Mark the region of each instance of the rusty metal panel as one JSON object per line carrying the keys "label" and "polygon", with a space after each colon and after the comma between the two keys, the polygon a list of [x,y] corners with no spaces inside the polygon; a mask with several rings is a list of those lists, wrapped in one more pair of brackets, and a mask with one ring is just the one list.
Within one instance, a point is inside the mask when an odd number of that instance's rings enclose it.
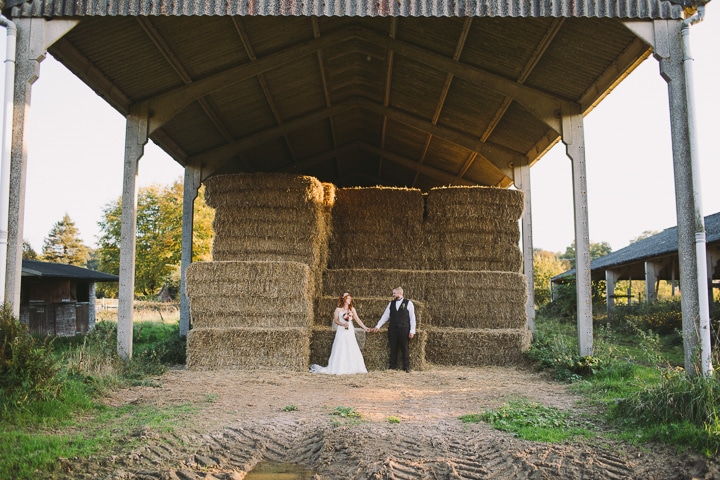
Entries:
{"label": "rusty metal panel", "polygon": [[247,1],[231,0],[223,1],[155,0],[108,1],[98,0],[35,0],[17,5],[12,8],[12,17],[113,16],[222,16],[229,15],[252,16],[336,16],[365,17],[386,16],[409,17],[461,17],[468,16],[491,17],[580,17],[677,19],[682,17],[682,7],[665,1],[656,0],[600,1],[590,0],[549,2],[544,0],[471,0],[459,1],[437,0],[357,0],[353,1],[329,0],[269,0]]}

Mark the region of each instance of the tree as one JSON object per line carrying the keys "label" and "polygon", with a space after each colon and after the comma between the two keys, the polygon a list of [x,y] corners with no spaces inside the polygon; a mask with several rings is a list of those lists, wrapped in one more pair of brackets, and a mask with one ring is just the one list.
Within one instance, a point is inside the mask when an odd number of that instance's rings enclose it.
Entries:
{"label": "tree", "polygon": [[89,249],[82,241],[79,236],[79,232],[74,223],[67,213],[66,213],[61,220],[54,224],[43,244],[42,259],[49,262],[66,264],[85,267],[89,256]]}
{"label": "tree", "polygon": [[639,236],[634,238],[629,241],[629,244],[632,244],[655,235],[659,233],[657,230],[644,230]]}
{"label": "tree", "polygon": [[31,245],[27,240],[24,240],[22,247],[22,259],[27,260],[38,260],[38,254],[34,250]]}
{"label": "tree", "polygon": [[533,253],[534,298],[537,306],[541,307],[551,301],[550,279],[555,276],[566,271],[570,268],[570,264],[565,260],[559,260],[558,254],[536,248]]}
{"label": "tree", "polygon": [[[183,186],[179,180],[169,186],[155,185],[141,188],[138,193],[136,251],[135,294],[144,297],[156,296],[164,286],[176,293],[176,272],[180,264],[181,254]],[[122,203],[120,199],[106,205],[103,210],[103,217],[99,224],[101,231],[98,252],[99,270],[109,273],[118,274],[119,266],[120,236]],[[204,188],[201,188],[195,203],[193,239],[193,261],[209,259],[213,235],[212,224],[214,211],[204,203]],[[116,294],[117,285],[107,287],[115,290],[101,292],[107,295]]]}
{"label": "tree", "polygon": [[[589,248],[590,258],[591,261],[595,259],[600,258],[612,252],[612,248],[608,242],[594,243],[590,242]],[[558,258],[568,261],[570,264],[571,268],[575,268],[576,264],[575,265],[576,255],[575,242],[573,241],[571,245],[567,247],[565,252]]]}

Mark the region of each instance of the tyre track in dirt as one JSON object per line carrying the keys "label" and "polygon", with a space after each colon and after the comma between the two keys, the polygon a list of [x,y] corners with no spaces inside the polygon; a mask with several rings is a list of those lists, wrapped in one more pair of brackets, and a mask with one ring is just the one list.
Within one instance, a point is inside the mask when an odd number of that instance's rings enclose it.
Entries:
{"label": "tyre track in dirt", "polygon": [[[136,387],[113,393],[107,400],[108,405],[121,406],[129,403],[156,407],[191,405],[197,410],[169,434],[143,428],[132,434],[141,446],[130,451],[62,462],[63,471],[52,477],[80,479],[241,479],[261,461],[302,464],[316,473],[314,479],[386,479],[409,480],[444,479],[656,479],[719,478],[717,466],[695,456],[676,455],[667,448],[642,449],[611,441],[592,438],[558,444],[524,441],[483,424],[463,424],[458,416],[498,406],[509,398],[521,397],[579,415],[588,410],[562,385],[550,382],[532,372],[513,369],[442,369],[411,373],[373,372],[367,375],[342,377],[277,372],[204,372],[172,371],[157,379],[160,388]],[[339,405],[351,406],[363,415],[361,420],[332,415]],[[396,416],[398,423],[387,421]]]}

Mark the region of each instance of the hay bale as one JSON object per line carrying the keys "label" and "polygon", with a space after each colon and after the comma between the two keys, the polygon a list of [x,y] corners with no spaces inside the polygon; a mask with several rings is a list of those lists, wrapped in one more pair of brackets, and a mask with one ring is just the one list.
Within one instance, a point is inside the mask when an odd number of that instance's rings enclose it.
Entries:
{"label": "hay bale", "polygon": [[332,236],[328,264],[328,268],[388,268],[392,267],[409,269],[422,267],[422,227],[424,212],[424,202],[421,190],[402,188],[371,187],[338,189],[332,215]]}
{"label": "hay bale", "polygon": [[426,233],[426,258],[428,270],[451,270],[484,271],[521,272],[523,267],[522,253],[517,243],[503,242],[496,238],[483,238],[483,235],[477,235],[475,239],[469,240],[472,236],[465,232],[455,235],[449,232],[438,234]]}
{"label": "hay bale", "polygon": [[[365,297],[361,298],[353,296],[354,302],[357,312],[361,319],[368,327],[372,327],[378,322],[390,300],[389,296],[381,298],[377,297],[373,298]],[[319,327],[324,326],[332,326],[334,312],[337,305],[337,298],[328,296],[323,296],[318,300],[315,310],[315,320],[314,325]],[[415,306],[417,328],[426,327],[432,324],[430,314],[423,302],[412,299]]]}
{"label": "hay bale", "polygon": [[332,296],[340,292],[348,291],[358,298],[384,297],[389,301],[392,296],[392,288],[399,286],[403,287],[406,297],[414,301],[417,300],[422,301],[425,295],[426,271],[421,270],[377,269],[365,269],[355,268],[353,269],[327,269],[323,275],[323,296]]}
{"label": "hay bale", "polygon": [[[387,332],[384,327],[380,332],[365,334],[365,342],[361,347],[367,370],[387,370],[389,363],[389,345]],[[327,365],[335,333],[328,327],[313,327],[310,348],[310,364]],[[425,353],[427,336],[424,331],[418,330],[415,337],[410,342],[410,369],[419,371],[426,370],[428,366]],[[401,358],[397,365],[402,366]],[[360,333],[365,333],[360,329]]]}
{"label": "hay bale", "polygon": [[226,174],[212,176],[204,181],[206,188],[205,195],[206,203],[213,208],[218,208],[224,206],[240,207],[245,206],[286,207],[290,205],[300,205],[305,203],[322,204],[326,201],[324,197],[326,189],[320,181],[313,177],[284,173],[241,173],[239,174]]}
{"label": "hay bale", "polygon": [[297,262],[250,262],[197,262],[188,266],[186,273],[186,289],[189,300],[192,321],[195,328],[213,327],[268,326],[278,326],[309,327],[312,323],[314,314],[315,280],[311,270],[306,264]]}
{"label": "hay bale", "polygon": [[427,216],[424,225],[424,247],[426,268],[436,270],[486,270],[520,272],[522,265],[522,255],[519,248],[520,231],[518,221],[524,206],[522,192],[492,187],[443,187],[432,189],[428,194],[426,202]]}
{"label": "hay bale", "polygon": [[187,367],[191,370],[212,370],[232,368],[246,370],[278,370],[305,371],[309,368],[310,338],[309,328],[201,328],[189,330],[187,341]]}
{"label": "hay bale", "polygon": [[494,187],[476,186],[451,186],[432,188],[427,195],[426,201],[427,221],[447,224],[455,224],[456,220],[471,219],[479,219],[481,223],[495,224],[500,226],[519,219],[524,209],[524,195],[522,191]]}
{"label": "hay bale", "polygon": [[525,276],[519,273],[486,271],[467,272],[463,271],[427,271],[423,299],[432,316],[434,326],[457,327],[475,327],[490,326],[503,328],[526,326],[527,316],[525,306],[527,298],[527,288]]}
{"label": "hay bale", "polygon": [[488,365],[496,365],[501,366],[516,365],[524,361],[523,353],[529,348],[532,338],[532,333],[526,329],[445,329],[433,328],[427,332],[427,342],[425,348],[427,361],[433,364],[448,366],[468,366],[472,367]]}

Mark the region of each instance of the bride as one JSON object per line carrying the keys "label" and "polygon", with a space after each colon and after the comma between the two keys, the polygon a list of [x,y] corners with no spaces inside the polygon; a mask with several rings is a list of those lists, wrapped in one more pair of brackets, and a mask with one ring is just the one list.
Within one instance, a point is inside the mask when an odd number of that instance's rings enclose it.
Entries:
{"label": "bride", "polygon": [[354,318],[365,332],[369,330],[360,319],[353,304],[353,299],[349,293],[344,293],[339,299],[337,307],[334,312],[333,323],[333,328],[336,332],[327,368],[313,363],[310,367],[310,371],[314,373],[337,374],[335,375],[346,374],[367,373],[366,366],[355,336],[355,330],[353,324]]}

